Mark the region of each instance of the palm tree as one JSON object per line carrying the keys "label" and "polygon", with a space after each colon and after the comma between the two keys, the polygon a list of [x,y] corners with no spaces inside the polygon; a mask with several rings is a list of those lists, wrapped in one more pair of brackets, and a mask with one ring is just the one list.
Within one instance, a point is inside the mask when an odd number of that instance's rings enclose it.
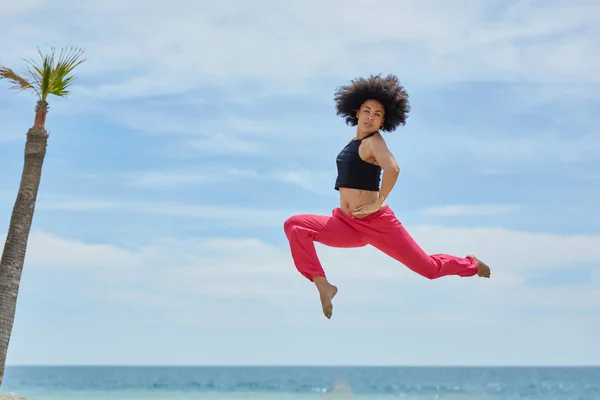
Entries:
{"label": "palm tree", "polygon": [[37,63],[30,60],[24,60],[29,64],[27,77],[22,77],[9,68],[0,67],[0,79],[6,79],[14,84],[13,88],[19,91],[30,90],[36,93],[38,98],[33,126],[27,133],[24,155],[24,164],[19,189],[10,222],[9,228],[0,263],[0,386],[4,375],[6,358],[16,310],[17,298],[30,230],[32,222],[47,144],[48,134],[45,128],[45,124],[48,107],[47,99],[49,95],[64,97],[69,95],[68,89],[74,78],[71,73],[75,68],[86,60],[81,57],[83,53],[80,49],[61,49],[60,57],[56,58],[54,48],[50,55],[42,55],[40,51],[41,62]]}

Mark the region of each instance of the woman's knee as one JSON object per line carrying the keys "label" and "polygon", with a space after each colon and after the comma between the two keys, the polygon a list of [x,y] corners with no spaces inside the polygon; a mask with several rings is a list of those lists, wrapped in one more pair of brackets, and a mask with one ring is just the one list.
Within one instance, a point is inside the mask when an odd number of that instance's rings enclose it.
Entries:
{"label": "woman's knee", "polygon": [[297,228],[302,226],[303,219],[301,215],[295,215],[286,219],[283,226],[285,232],[287,236],[290,236],[293,232],[297,230]]}

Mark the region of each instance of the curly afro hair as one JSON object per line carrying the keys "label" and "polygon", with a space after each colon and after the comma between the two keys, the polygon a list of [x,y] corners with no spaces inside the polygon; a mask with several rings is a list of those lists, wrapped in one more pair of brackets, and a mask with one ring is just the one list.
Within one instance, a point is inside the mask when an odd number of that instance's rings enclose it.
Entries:
{"label": "curly afro hair", "polygon": [[358,122],[356,114],[364,102],[371,99],[376,100],[382,103],[384,107],[384,125],[381,130],[392,132],[400,125],[405,125],[410,109],[408,95],[405,89],[399,82],[397,77],[391,74],[383,78],[380,74],[378,75],[372,75],[367,78],[358,78],[354,79],[347,85],[339,87],[336,91],[334,97],[336,104],[337,115],[344,117],[347,124],[351,126],[356,126]]}

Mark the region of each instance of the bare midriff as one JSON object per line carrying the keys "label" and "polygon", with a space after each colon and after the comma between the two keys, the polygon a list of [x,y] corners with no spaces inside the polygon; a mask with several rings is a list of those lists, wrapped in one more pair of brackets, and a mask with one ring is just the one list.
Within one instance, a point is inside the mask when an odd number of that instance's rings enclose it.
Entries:
{"label": "bare midriff", "polygon": [[[358,207],[376,201],[378,197],[378,192],[347,188],[339,188],[340,198],[340,208],[343,213],[349,216],[352,216],[352,212]],[[360,217],[364,219],[364,216]]]}

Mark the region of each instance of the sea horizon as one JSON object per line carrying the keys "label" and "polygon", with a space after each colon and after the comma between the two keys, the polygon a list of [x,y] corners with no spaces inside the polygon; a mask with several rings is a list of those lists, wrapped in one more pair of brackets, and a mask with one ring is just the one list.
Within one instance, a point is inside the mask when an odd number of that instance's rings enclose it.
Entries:
{"label": "sea horizon", "polygon": [[113,368],[124,367],[134,368],[157,367],[164,368],[169,367],[180,368],[184,367],[201,368],[276,368],[347,368],[453,368],[600,368],[600,363],[596,364],[166,364],[105,364],[101,363],[63,364],[27,364],[6,364],[6,368],[11,367],[109,367]]}
{"label": "sea horizon", "polygon": [[139,400],[148,398],[164,400],[194,399],[205,400],[256,399],[293,399],[297,400],[320,399],[362,399],[369,400],[398,398],[413,400],[435,399],[441,400],[597,400],[600,396],[600,366],[549,366],[500,365],[494,366],[469,366],[465,365],[443,366],[424,365],[416,366],[368,365],[364,366],[282,365],[179,365],[69,365],[8,365],[0,393],[10,393],[33,400],[95,400],[111,398],[126,400]]}

